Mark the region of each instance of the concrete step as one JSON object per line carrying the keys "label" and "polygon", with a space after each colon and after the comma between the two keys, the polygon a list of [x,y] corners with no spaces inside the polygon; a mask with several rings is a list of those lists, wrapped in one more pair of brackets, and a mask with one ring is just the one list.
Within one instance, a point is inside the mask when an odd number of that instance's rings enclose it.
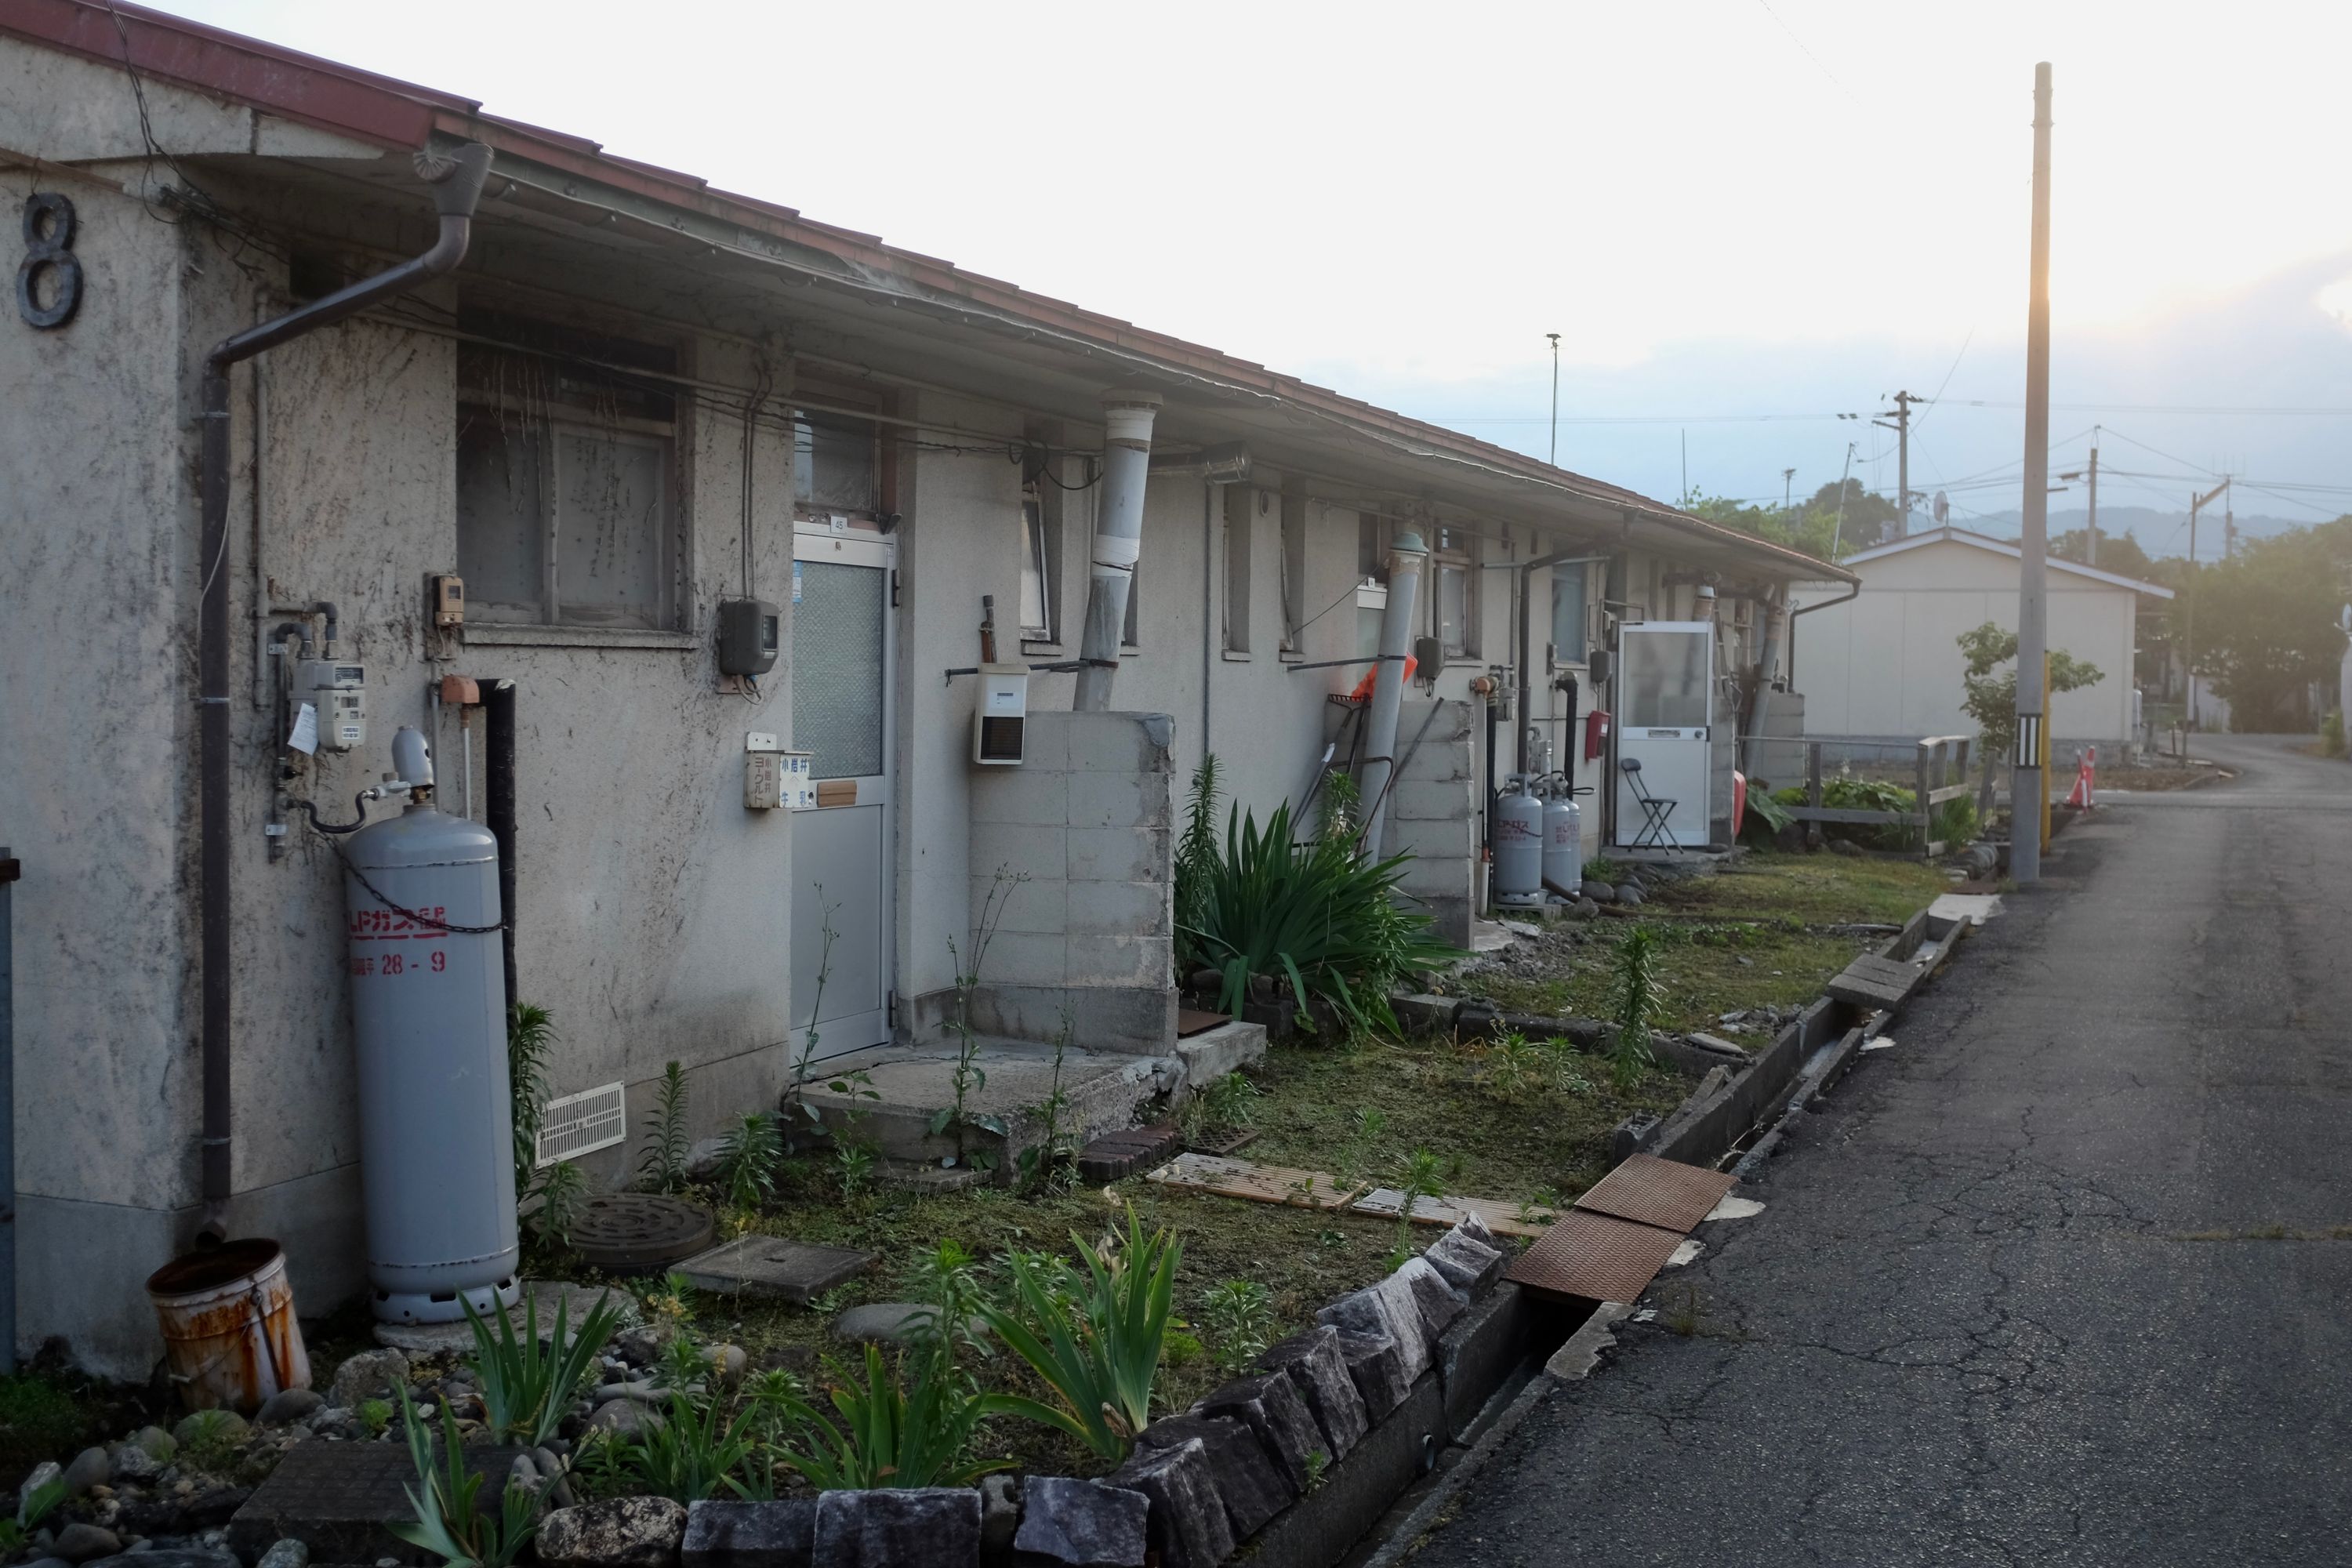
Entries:
{"label": "concrete step", "polygon": [[[849,1135],[871,1144],[884,1160],[929,1165],[960,1152],[955,1129],[929,1130],[936,1115],[954,1103],[953,1078],[960,1052],[955,1041],[883,1047],[832,1061],[802,1092],[830,1136]],[[961,1152],[991,1154],[1006,1172],[1013,1167],[1021,1152],[1044,1141],[1047,1121],[1042,1107],[1054,1090],[1054,1047],[1025,1042],[983,1038],[977,1046],[972,1064],[986,1079],[966,1095],[965,1116],[998,1118],[1006,1131],[1001,1135],[967,1124]],[[1129,1127],[1146,1102],[1181,1089],[1184,1075],[1181,1059],[1072,1049],[1065,1053],[1059,1086],[1066,1102],[1059,1117],[1060,1130],[1075,1147],[1105,1131]],[[842,1094],[826,1087],[861,1070],[868,1080]],[[1223,1058],[1221,1047],[1196,1053],[1205,1062]]]}

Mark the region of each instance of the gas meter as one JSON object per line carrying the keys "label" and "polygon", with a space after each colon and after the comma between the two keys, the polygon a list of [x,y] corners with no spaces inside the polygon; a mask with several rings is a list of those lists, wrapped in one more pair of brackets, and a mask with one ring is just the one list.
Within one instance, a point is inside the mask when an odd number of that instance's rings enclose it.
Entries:
{"label": "gas meter", "polygon": [[365,668],[362,662],[335,659],[305,659],[299,662],[293,693],[294,710],[298,718],[304,705],[314,709],[316,742],[320,750],[345,752],[366,743]]}

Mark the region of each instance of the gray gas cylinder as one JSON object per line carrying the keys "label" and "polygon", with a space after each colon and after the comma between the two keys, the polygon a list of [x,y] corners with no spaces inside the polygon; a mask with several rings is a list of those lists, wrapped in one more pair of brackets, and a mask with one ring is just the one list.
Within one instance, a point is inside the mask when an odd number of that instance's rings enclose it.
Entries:
{"label": "gray gas cylinder", "polygon": [[394,742],[394,762],[415,789],[404,812],[353,835],[346,854],[359,875],[346,871],[350,977],[357,1060],[368,1266],[373,1312],[382,1321],[426,1323],[459,1320],[461,1297],[482,1313],[517,1300],[518,1243],[501,942],[497,931],[453,931],[445,927],[495,927],[500,920],[496,843],[487,828],[433,808],[430,763],[417,733],[404,729]]}
{"label": "gray gas cylinder", "polygon": [[1506,780],[1506,791],[1496,805],[1493,854],[1494,883],[1497,902],[1523,904],[1542,902],[1544,805],[1531,792],[1529,779],[1514,773]]}

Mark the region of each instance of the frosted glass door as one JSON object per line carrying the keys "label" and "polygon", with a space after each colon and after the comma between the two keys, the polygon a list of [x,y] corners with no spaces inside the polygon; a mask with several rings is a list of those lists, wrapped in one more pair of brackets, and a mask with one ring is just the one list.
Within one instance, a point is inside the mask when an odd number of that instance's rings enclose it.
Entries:
{"label": "frosted glass door", "polygon": [[810,752],[818,805],[793,816],[792,1001],[797,1060],[814,1014],[820,1060],[888,1041],[894,947],[890,681],[892,546],[885,541],[818,532],[797,536],[792,594],[792,748]]}
{"label": "frosted glass door", "polygon": [[[1714,625],[1710,622],[1649,622],[1624,626],[1621,630],[1618,731],[1618,758],[1640,760],[1642,786],[1653,796],[1675,802],[1667,823],[1667,839],[1679,846],[1705,846],[1709,837],[1711,761],[1711,712]],[[1617,779],[1616,844],[1628,847],[1642,835],[1646,816],[1633,786],[1621,768]]]}

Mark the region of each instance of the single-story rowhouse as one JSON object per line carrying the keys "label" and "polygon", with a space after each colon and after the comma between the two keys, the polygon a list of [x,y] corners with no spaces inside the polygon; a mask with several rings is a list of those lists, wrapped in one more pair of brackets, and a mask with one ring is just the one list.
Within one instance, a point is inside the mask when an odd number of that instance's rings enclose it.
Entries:
{"label": "single-story rowhouse", "polygon": [[[1859,578],[1858,586],[1811,584],[1792,595],[1790,678],[1804,700],[1804,732],[1810,739],[1906,742],[1931,736],[1974,734],[1975,726],[1962,710],[1965,658],[1957,638],[1989,621],[2012,631],[2017,626],[2021,556],[2018,544],[1948,526],[1901,538],[1844,558],[1841,563]],[[2135,739],[2135,653],[2140,605],[2173,598],[2166,588],[2053,556],[2048,559],[2047,646],[2097,667],[2100,681],[2053,698],[2050,727],[2054,757],[2070,758],[2074,749],[2092,744],[2112,758]]]}
{"label": "single-story rowhouse", "polygon": [[[1370,669],[1400,535],[1426,548],[1388,849],[1415,851],[1410,890],[1465,940],[1485,899],[1485,816],[1495,783],[1522,766],[1610,784],[1625,723],[1681,793],[1676,834],[1690,844],[1728,834],[1730,748],[1723,743],[1781,677],[1769,656],[1790,583],[1844,574],[1670,506],[693,178],[486,113],[474,100],[335,65],[131,5],[17,0],[0,9],[0,168],[41,255],[0,337],[0,837],[23,862],[15,895],[17,1285],[20,1342],[62,1334],[85,1364],[143,1376],[158,1352],[142,1279],[202,1235],[275,1236],[307,1312],[362,1289],[360,1082],[345,873],[318,826],[391,773],[394,733],[413,726],[432,742],[441,810],[484,823],[501,842],[512,995],[553,1012],[553,1093],[574,1100],[565,1135],[590,1173],[617,1182],[632,1170],[649,1086],[678,1063],[692,1089],[693,1134],[775,1104],[814,1018],[826,1056],[938,1038],[968,933],[1002,866],[1029,878],[1003,904],[973,1013],[991,1036],[1048,1039],[1063,1016],[1096,1055],[1152,1057],[1177,1026],[1169,878],[1171,814],[1204,751],[1235,800],[1262,815],[1363,749],[1347,696]],[[415,284],[314,331],[215,345],[392,269]],[[1100,530],[1108,453],[1150,452],[1139,541]],[[1073,669],[1097,582],[1132,582],[1116,657]],[[982,666],[1034,668],[1024,733],[976,713]],[[1638,825],[1608,787],[1589,797],[1588,854]],[[492,161],[471,216],[437,208],[478,145]],[[1113,683],[1100,710],[1072,711],[1084,679]]]}

